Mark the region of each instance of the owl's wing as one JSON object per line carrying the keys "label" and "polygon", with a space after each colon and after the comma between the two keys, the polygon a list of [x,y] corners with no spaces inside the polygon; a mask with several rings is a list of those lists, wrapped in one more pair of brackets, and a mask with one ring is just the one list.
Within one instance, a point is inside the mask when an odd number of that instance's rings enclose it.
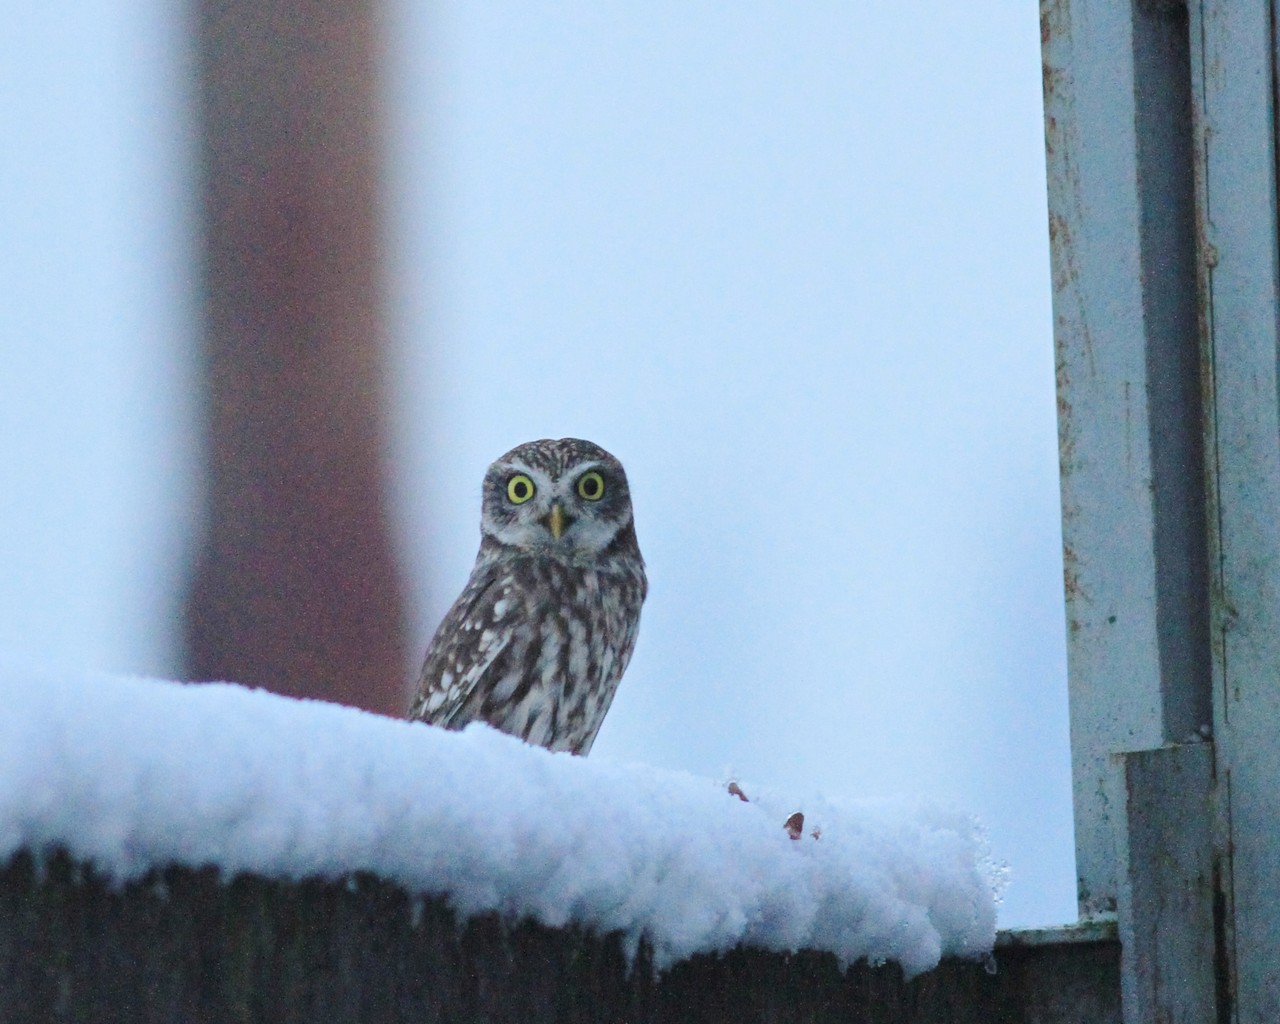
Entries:
{"label": "owl's wing", "polygon": [[420,720],[450,728],[467,724],[456,718],[490,667],[511,640],[511,630],[496,628],[494,605],[507,591],[508,587],[498,567],[491,565],[473,572],[466,586],[441,623],[428,649],[420,679],[418,692],[409,714],[410,720]]}

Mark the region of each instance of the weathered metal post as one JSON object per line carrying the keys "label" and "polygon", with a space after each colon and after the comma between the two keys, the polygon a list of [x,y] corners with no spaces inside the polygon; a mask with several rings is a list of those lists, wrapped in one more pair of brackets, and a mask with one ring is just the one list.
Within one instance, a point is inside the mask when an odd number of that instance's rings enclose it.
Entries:
{"label": "weathered metal post", "polygon": [[1077,853],[1082,918],[1118,916],[1122,945],[1125,1021],[1280,1021],[1280,843],[1280,685],[1280,411],[1275,140],[1276,10],[1273,0],[1046,0],[1041,9],[1059,407]]}
{"label": "weathered metal post", "polygon": [[1052,247],[1073,762],[1080,910],[1083,917],[1116,912],[1125,850],[1123,767],[1112,755],[1185,740],[1210,721],[1203,502],[1195,296],[1193,189],[1185,11],[1147,11],[1141,0],[1053,0],[1042,10],[1050,230]]}
{"label": "weathered metal post", "polygon": [[1272,0],[1190,0],[1196,130],[1197,212],[1208,475],[1214,723],[1217,789],[1216,852],[1221,998],[1229,1003],[1233,1021],[1250,1024],[1280,1021],[1280,372],[1280,276],[1278,270],[1276,107],[1278,5]]}

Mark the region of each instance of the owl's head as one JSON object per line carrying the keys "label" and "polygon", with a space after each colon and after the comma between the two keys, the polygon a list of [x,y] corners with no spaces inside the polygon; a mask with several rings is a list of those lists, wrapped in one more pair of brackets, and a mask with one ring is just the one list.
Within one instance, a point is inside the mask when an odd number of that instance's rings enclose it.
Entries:
{"label": "owl's head", "polygon": [[483,486],[482,535],[485,541],[512,548],[575,560],[591,559],[618,543],[635,545],[630,495],[623,467],[611,454],[591,442],[572,438],[538,440],[519,445],[493,463],[488,469]]}

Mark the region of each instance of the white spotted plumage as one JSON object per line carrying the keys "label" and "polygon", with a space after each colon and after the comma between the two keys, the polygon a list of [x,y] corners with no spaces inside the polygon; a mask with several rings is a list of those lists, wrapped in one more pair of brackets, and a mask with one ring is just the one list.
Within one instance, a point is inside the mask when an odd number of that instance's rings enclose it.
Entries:
{"label": "white spotted plumage", "polygon": [[[484,482],[480,551],[467,584],[440,625],[428,649],[410,717],[455,729],[477,719],[540,746],[582,754],[589,752],[634,648],[647,583],[635,533],[628,484],[620,462],[597,445],[576,439],[534,441],[515,448],[490,466]],[[515,477],[528,481],[528,497],[522,484],[512,493]],[[600,493],[595,486],[586,476],[599,476]]]}

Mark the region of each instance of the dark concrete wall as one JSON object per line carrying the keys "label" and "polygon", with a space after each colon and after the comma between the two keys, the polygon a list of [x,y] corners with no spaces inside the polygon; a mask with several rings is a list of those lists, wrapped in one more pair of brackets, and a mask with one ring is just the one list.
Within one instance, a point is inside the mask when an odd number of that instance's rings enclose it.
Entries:
{"label": "dark concrete wall", "polygon": [[508,926],[489,916],[460,925],[441,901],[415,901],[388,883],[364,875],[344,882],[285,883],[244,876],[224,884],[213,870],[170,869],[118,890],[62,854],[40,865],[25,854],[0,871],[0,1021],[322,1024],[412,1022],[633,1022],[637,1024],[720,1022],[842,1022],[984,1024],[1105,1024],[1119,1021],[1118,947],[1112,942],[1001,947],[994,975],[980,964],[952,961],[907,983],[896,966],[859,964],[842,974],[831,955],[810,953],[787,956],[750,950],[693,958],[656,977],[644,957],[630,971],[618,939],[528,924]]}

